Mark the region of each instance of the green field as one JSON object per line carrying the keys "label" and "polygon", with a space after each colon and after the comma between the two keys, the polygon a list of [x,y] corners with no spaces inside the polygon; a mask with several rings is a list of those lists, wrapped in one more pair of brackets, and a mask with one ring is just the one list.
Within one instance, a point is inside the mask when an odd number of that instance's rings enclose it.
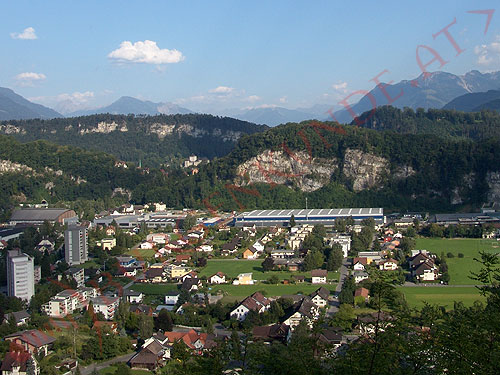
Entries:
{"label": "green field", "polygon": [[424,302],[444,306],[448,309],[452,309],[455,301],[458,302],[463,302],[466,306],[470,306],[477,300],[485,302],[485,298],[479,294],[478,288],[473,287],[401,287],[397,289],[403,292],[410,307],[420,308],[424,306]]}
{"label": "green field", "polygon": [[[210,293],[215,294],[219,291],[222,291],[225,296],[244,297],[249,295],[257,291],[265,291],[267,296],[278,296],[294,294],[301,292],[304,294],[309,294],[317,289],[321,286],[325,287],[332,292],[335,290],[336,284],[312,284],[308,283],[290,284],[286,285],[282,284],[275,285],[260,283],[252,285],[234,285],[230,284],[220,285],[215,285],[210,287]],[[132,285],[131,289],[142,292],[149,295],[163,295],[172,290],[177,290],[178,288],[177,284],[138,284],[140,283]]]}
{"label": "green field", "polygon": [[[449,270],[450,280],[450,284],[455,285],[474,285],[478,283],[470,278],[472,272],[477,272],[480,268],[480,264],[473,259],[479,257],[479,251],[492,252],[500,252],[500,243],[495,240],[477,239],[460,239],[430,238],[416,238],[416,249],[425,249],[440,256],[442,251],[445,255],[449,252],[453,254],[454,258],[446,258]],[[463,253],[465,258],[458,258],[458,253]]]}
{"label": "green field", "polygon": [[143,260],[151,258],[155,256],[156,251],[152,249],[142,249],[136,248],[138,249],[132,249],[126,252],[126,254],[134,257],[139,260]]}
{"label": "green field", "polygon": [[176,284],[156,284],[140,283],[136,283],[130,288],[133,290],[147,294],[154,295],[163,295],[167,292],[178,289],[178,285]]}
{"label": "green field", "polygon": [[[252,272],[254,280],[266,280],[273,275],[277,275],[280,280],[289,279],[294,275],[304,275],[306,279],[311,277],[311,273],[309,272],[272,271],[264,272],[261,266],[263,260],[255,260],[213,259],[208,261],[207,266],[200,270],[199,276],[205,276],[209,277],[219,271],[222,272],[231,278],[235,278],[241,273],[247,273]],[[337,281],[339,276],[337,272],[328,272],[328,279]]]}

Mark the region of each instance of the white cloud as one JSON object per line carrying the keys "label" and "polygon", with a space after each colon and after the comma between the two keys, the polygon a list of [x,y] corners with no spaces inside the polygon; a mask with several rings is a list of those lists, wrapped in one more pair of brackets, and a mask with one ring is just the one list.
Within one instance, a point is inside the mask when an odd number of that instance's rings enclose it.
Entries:
{"label": "white cloud", "polygon": [[247,97],[246,100],[250,102],[255,102],[261,100],[262,98],[256,95],[251,95]]}
{"label": "white cloud", "polygon": [[34,40],[38,38],[33,27],[28,27],[23,30],[23,32],[19,33],[15,32],[10,34],[11,38],[16,39],[30,40]]}
{"label": "white cloud", "polygon": [[24,72],[19,74],[15,76],[15,78],[18,82],[19,85],[24,86],[33,86],[35,82],[39,82],[44,80],[46,79],[46,75],[41,73],[28,72]]}
{"label": "white cloud", "polygon": [[217,87],[209,90],[209,93],[224,94],[229,94],[233,92],[234,90],[234,88],[225,86],[219,86]]}
{"label": "white cloud", "polygon": [[279,98],[279,102],[283,104],[287,103],[287,96],[282,96],[284,97]]}
{"label": "white cloud", "polygon": [[95,96],[94,92],[88,91],[84,92],[63,93],[55,96],[46,96],[34,97],[28,99],[30,100],[51,107],[63,114],[66,114],[77,111],[91,108],[90,103]]}
{"label": "white cloud", "polygon": [[338,91],[342,91],[346,90],[348,85],[347,82],[343,81],[345,82],[340,82],[332,85],[332,89],[333,88]]}
{"label": "white cloud", "polygon": [[490,65],[495,62],[498,63],[500,62],[500,36],[496,36],[496,41],[489,44],[484,44],[475,46],[474,52],[477,57],[477,62],[479,65],[486,66]]}
{"label": "white cloud", "polygon": [[129,41],[124,41],[120,44],[120,48],[117,49],[108,54],[108,58],[119,62],[155,64],[160,64],[177,63],[181,61],[185,58],[181,52],[175,49],[171,50],[167,49],[160,49],[155,41],[145,40],[144,42],[140,41],[133,43]]}

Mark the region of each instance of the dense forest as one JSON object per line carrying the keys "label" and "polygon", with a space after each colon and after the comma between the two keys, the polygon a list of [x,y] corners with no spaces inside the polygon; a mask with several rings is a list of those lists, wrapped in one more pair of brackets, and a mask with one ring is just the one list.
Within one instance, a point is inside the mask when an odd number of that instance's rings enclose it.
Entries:
{"label": "dense forest", "polygon": [[[425,134],[399,134],[392,131],[373,130],[350,125],[306,121],[299,124],[288,124],[241,137],[229,154],[199,167],[199,173],[192,175],[176,166],[141,170],[131,166],[127,169],[115,167],[116,157],[100,152],[89,151],[67,146],[57,146],[45,141],[22,144],[5,135],[0,138],[0,159],[23,164],[34,169],[39,173],[3,173],[1,181],[3,192],[1,206],[4,214],[17,201],[46,198],[51,202],[80,202],[75,206],[86,212],[85,217],[104,206],[103,200],[110,200],[114,188],[121,187],[130,192],[131,201],[137,203],[161,201],[174,208],[187,207],[232,210],[243,210],[259,208],[303,208],[307,196],[310,208],[331,207],[384,207],[390,211],[409,210],[447,211],[476,210],[485,202],[499,199],[490,191],[499,183],[495,179],[500,171],[500,138],[483,139],[478,141],[448,134],[443,137]],[[300,152],[307,157],[296,162],[306,164],[317,159],[335,165],[328,181],[315,191],[302,191],[293,180],[285,185],[264,181],[237,184],[237,168],[243,163],[261,154],[266,150],[278,151],[292,159]],[[361,189],[355,189],[353,179],[371,172],[359,168],[354,175],[345,173],[347,154],[351,151],[349,163],[359,162],[351,154],[354,149],[366,160],[377,159],[383,160],[376,183]],[[473,116],[492,116],[488,126],[495,129],[495,115],[489,112],[466,114],[456,112],[458,120],[450,117],[446,123],[464,123],[463,116],[471,125]],[[93,125],[97,120],[108,121],[128,118],[104,115],[81,118]],[[130,131],[107,133],[111,140],[130,133],[132,126],[127,125]],[[387,107],[380,110],[409,113],[417,119],[420,112],[401,111]],[[142,118],[130,116],[134,123],[141,124]],[[55,119],[54,123],[66,124],[67,119]],[[102,202],[89,207],[91,199]],[[262,174],[284,173],[262,170]],[[433,111],[427,111],[424,118],[432,115]],[[181,120],[185,116],[170,116]],[[106,136],[106,134],[88,134],[94,136]],[[200,142],[206,138],[191,138]],[[140,144],[141,149],[148,150],[147,146]],[[47,187],[49,181],[56,185]]]}
{"label": "dense forest", "polygon": [[357,120],[353,121],[351,125],[359,125],[366,128],[378,130],[388,130],[403,134],[423,134],[466,139],[480,140],[500,137],[500,113],[490,110],[484,110],[480,112],[462,112],[453,110],[435,109],[429,109],[426,111],[420,108],[415,111],[410,108],[401,109],[390,106],[381,106],[372,111],[368,111],[360,115]]}
{"label": "dense forest", "polygon": [[[229,155],[206,166],[195,176],[178,175],[169,179],[164,185],[138,186],[133,195],[136,201],[163,201],[172,206],[200,206],[239,210],[261,208],[297,208],[304,207],[306,195],[310,207],[349,207],[378,206],[396,210],[437,210],[441,211],[476,208],[486,201],[489,188],[485,178],[489,172],[500,170],[500,140],[494,139],[480,142],[423,135],[402,135],[386,131],[377,131],[350,126],[342,126],[332,123],[319,123],[304,122],[300,124],[289,124],[276,127],[265,132],[243,137],[235,148]],[[279,151],[286,149],[291,155],[301,150],[307,152],[313,158],[338,158],[339,166],[332,175],[329,183],[316,191],[305,193],[293,186],[259,183],[236,187],[234,181],[238,165],[268,149]],[[382,182],[370,189],[354,191],[350,179],[343,173],[342,162],[348,149],[355,149],[371,155],[381,156],[388,160],[388,166]],[[406,178],[395,178],[396,171],[402,166],[410,167],[416,172]],[[450,204],[456,188],[463,189],[463,203],[456,205]],[[471,175],[475,176],[469,187],[465,186],[464,179]]]}
{"label": "dense forest", "polygon": [[[229,153],[235,145],[238,137],[242,134],[250,134],[268,129],[267,127],[231,118],[199,114],[144,116],[100,114],[71,118],[57,118],[49,120],[43,120],[37,119],[0,122],[0,132],[6,134],[10,133],[18,139],[24,142],[44,139],[62,145],[71,145],[90,150],[103,151],[111,154],[124,161],[141,162],[143,166],[157,167],[164,163],[169,162],[173,157],[182,158],[193,154],[203,158],[210,159],[223,156]],[[98,123],[115,124],[116,129],[111,128],[104,130],[98,131]],[[172,127],[166,132],[165,127]]]}
{"label": "dense forest", "polygon": [[80,212],[94,208],[93,212],[99,209],[103,209],[123,200],[128,201],[128,197],[118,197],[114,200],[110,199],[115,188],[121,188],[130,191],[136,186],[147,181],[152,176],[134,168],[121,168],[115,167],[116,158],[102,152],[85,151],[78,148],[67,146],[60,146],[44,141],[21,143],[11,137],[0,135],[0,161],[3,161],[3,169],[0,173],[0,217],[4,219],[15,204],[23,202],[39,202],[44,199],[53,204],[68,203],[69,207],[78,208]]}

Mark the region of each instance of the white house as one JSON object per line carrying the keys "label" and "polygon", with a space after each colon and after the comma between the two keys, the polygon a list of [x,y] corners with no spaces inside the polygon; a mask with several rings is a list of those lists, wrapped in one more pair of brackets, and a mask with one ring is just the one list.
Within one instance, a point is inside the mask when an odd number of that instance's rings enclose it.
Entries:
{"label": "white house", "polygon": [[208,282],[211,284],[222,284],[226,283],[226,278],[225,274],[221,272],[217,272],[217,273],[213,275],[208,278]]}
{"label": "white house", "polygon": [[123,297],[126,301],[130,303],[137,304],[142,303],[144,296],[142,292],[138,292],[133,290],[123,290]]}
{"label": "white house", "polygon": [[327,279],[327,270],[317,269],[311,271],[312,281],[313,285],[314,284],[326,283]]}
{"label": "white house", "polygon": [[172,305],[176,305],[178,301],[180,293],[176,290],[174,290],[166,293],[165,298],[165,304],[170,306]]}
{"label": "white house", "polygon": [[317,306],[321,308],[328,306],[328,302],[330,293],[326,288],[322,287],[318,289],[310,295],[312,302]]}
{"label": "white house", "polygon": [[365,271],[365,266],[362,262],[358,260],[358,261],[355,262],[353,266],[353,270],[358,271]]}
{"label": "white house", "polygon": [[95,313],[101,312],[105,319],[109,320],[113,319],[115,312],[118,307],[119,303],[119,297],[98,296],[98,297],[91,298],[92,305]]}
{"label": "white house", "polygon": [[154,243],[148,242],[147,241],[140,244],[140,249],[153,249],[154,245],[152,244]]}
{"label": "white house", "polygon": [[388,260],[384,260],[379,263],[379,269],[385,271],[393,271],[398,269],[398,265],[396,260],[392,259],[386,259]]}
{"label": "white house", "polygon": [[252,310],[258,313],[261,313],[268,310],[270,307],[270,300],[265,297],[259,292],[255,292],[255,293],[248,297],[239,304],[230,314],[230,318],[235,318],[240,321],[245,320],[250,310]]}
{"label": "white house", "polygon": [[241,273],[243,274],[239,274],[237,278],[233,281],[233,285],[253,285],[254,283],[252,275],[252,273]]}
{"label": "white house", "polygon": [[369,278],[369,276],[367,272],[363,271],[354,271],[353,274],[355,282],[356,283],[358,283],[364,280]]}
{"label": "white house", "polygon": [[212,245],[204,244],[204,245],[199,246],[195,249],[198,251],[207,252],[212,252],[213,250],[213,249]]}

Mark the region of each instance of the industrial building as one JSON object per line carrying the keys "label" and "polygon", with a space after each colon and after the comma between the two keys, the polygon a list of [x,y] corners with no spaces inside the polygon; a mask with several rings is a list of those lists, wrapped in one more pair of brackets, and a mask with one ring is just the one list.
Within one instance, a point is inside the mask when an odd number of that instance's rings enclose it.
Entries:
{"label": "industrial building", "polygon": [[368,218],[373,218],[377,224],[384,224],[384,217],[383,208],[340,208],[336,209],[311,209],[257,210],[242,213],[234,219],[234,225],[238,227],[255,225],[258,226],[288,226],[293,214],[296,224],[313,224],[334,225],[335,220],[339,218],[347,218],[352,217],[356,223]]}
{"label": "industrial building", "polygon": [[11,216],[10,223],[11,226],[20,225],[41,225],[46,221],[52,224],[57,223],[62,224],[73,224],[77,222],[78,218],[75,211],[64,208],[22,208],[14,211]]}

